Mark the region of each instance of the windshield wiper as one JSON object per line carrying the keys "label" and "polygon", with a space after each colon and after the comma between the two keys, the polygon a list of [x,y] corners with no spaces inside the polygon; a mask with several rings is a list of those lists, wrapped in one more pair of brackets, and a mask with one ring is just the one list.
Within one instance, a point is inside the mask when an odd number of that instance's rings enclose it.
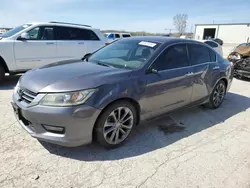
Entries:
{"label": "windshield wiper", "polygon": [[101,61],[96,61],[98,65],[109,67],[114,67],[114,66],[107,64]]}

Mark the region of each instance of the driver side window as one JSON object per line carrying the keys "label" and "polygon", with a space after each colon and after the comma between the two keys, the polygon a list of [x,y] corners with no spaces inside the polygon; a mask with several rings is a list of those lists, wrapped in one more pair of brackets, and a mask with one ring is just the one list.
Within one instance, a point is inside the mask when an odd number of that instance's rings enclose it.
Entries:
{"label": "driver side window", "polygon": [[188,60],[187,49],[186,44],[177,44],[175,45],[170,47],[163,51],[161,54],[154,63],[152,67],[152,68],[158,70],[156,71],[161,71],[178,68],[185,67],[189,65]]}
{"label": "driver side window", "polygon": [[29,34],[30,38],[29,40],[54,40],[54,29],[53,27],[45,26],[40,26],[42,27],[38,27],[34,28],[27,32]]}

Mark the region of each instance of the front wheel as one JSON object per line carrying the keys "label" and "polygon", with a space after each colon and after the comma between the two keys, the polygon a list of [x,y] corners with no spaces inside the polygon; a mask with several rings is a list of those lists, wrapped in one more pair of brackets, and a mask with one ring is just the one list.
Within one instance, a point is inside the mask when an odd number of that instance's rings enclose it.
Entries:
{"label": "front wheel", "polygon": [[113,104],[106,108],[97,121],[96,128],[95,126],[96,132],[96,134],[98,142],[103,146],[107,148],[114,148],[121,144],[127,139],[136,123],[136,120],[137,116],[135,107],[130,103],[125,101],[121,101]]}
{"label": "front wheel", "polygon": [[208,106],[211,108],[215,109],[219,107],[222,103],[224,99],[226,92],[226,85],[224,81],[222,80],[220,80],[216,85],[210,96]]}

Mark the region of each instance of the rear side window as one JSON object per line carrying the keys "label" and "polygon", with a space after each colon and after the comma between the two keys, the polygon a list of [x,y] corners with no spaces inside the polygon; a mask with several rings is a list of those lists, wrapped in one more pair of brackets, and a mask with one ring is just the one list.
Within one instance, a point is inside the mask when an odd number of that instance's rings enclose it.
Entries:
{"label": "rear side window", "polygon": [[76,28],[68,27],[57,27],[57,40],[99,40],[99,39],[95,33],[91,30],[85,29]]}
{"label": "rear side window", "polygon": [[215,48],[219,46],[214,42],[210,41],[206,41],[203,43],[205,43],[212,47],[213,48]]}
{"label": "rear side window", "polygon": [[164,70],[179,68],[188,66],[188,60],[186,44],[178,44],[168,48],[163,52],[162,53],[155,62],[152,67],[153,68],[159,71]]}
{"label": "rear side window", "polygon": [[188,44],[188,48],[190,61],[191,65],[196,65],[204,63],[210,62],[210,56],[209,49],[206,47],[202,45],[194,44]]}
{"label": "rear side window", "polygon": [[120,38],[120,35],[119,34],[115,34],[115,38]]}
{"label": "rear side window", "polygon": [[210,58],[211,62],[216,62],[216,54],[213,50],[209,49],[207,50],[209,50]]}
{"label": "rear side window", "polygon": [[122,34],[123,38],[132,37],[128,34]]}

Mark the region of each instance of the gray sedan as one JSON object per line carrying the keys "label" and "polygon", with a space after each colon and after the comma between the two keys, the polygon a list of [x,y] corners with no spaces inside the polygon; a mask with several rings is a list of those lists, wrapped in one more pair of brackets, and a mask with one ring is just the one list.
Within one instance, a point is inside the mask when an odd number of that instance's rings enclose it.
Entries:
{"label": "gray sedan", "polygon": [[51,64],[25,73],[20,79],[14,91],[12,105],[17,118],[22,127],[35,138],[45,141],[66,146],[76,146],[90,143],[94,136],[102,146],[109,148],[115,147],[123,143],[128,137],[135,126],[140,122],[172,111],[181,108],[204,104],[212,108],[217,108],[222,104],[225,94],[229,90],[232,80],[232,64],[224,59],[209,46],[200,42],[189,40],[164,37],[134,37],[117,41],[101,49],[94,53],[84,57],[82,61],[78,60],[72,60]]}

